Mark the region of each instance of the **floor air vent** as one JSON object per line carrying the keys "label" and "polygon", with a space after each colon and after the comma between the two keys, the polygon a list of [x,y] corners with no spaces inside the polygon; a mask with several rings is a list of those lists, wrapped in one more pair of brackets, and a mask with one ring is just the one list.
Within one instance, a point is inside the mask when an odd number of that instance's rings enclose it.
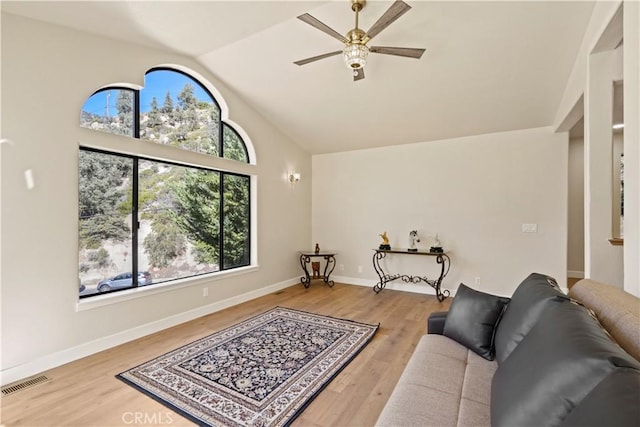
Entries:
{"label": "floor air vent", "polygon": [[10,384],[6,386],[2,387],[2,395],[5,396],[36,385],[51,380],[47,376],[41,375],[40,376],[29,378],[16,383]]}

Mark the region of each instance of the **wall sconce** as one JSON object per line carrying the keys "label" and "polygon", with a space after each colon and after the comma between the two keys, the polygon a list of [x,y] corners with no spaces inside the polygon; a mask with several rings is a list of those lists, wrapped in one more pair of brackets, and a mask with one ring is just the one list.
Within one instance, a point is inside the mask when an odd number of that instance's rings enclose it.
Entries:
{"label": "wall sconce", "polygon": [[301,177],[300,173],[294,171],[290,171],[292,172],[289,172],[289,182],[293,184],[294,183],[299,182]]}

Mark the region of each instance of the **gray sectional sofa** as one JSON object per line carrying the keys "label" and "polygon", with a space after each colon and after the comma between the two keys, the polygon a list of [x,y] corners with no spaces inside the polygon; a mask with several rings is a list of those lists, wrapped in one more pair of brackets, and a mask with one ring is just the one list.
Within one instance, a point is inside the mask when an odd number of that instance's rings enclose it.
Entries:
{"label": "gray sectional sofa", "polygon": [[534,272],[518,286],[511,299],[485,294],[461,285],[447,313],[433,313],[429,320],[428,333],[422,337],[400,379],[377,421],[378,426],[607,426],[640,426],[640,299],[615,287],[585,279],[574,285],[567,296],[558,287],[554,278]]}

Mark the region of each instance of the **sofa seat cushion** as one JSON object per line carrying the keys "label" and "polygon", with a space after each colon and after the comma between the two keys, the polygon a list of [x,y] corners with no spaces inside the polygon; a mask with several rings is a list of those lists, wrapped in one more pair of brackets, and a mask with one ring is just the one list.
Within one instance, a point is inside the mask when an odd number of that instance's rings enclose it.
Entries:
{"label": "sofa seat cushion", "polygon": [[400,379],[375,425],[382,426],[490,426],[490,397],[491,379],[498,365],[493,361],[487,361],[458,343],[444,336],[429,334],[421,338]]}

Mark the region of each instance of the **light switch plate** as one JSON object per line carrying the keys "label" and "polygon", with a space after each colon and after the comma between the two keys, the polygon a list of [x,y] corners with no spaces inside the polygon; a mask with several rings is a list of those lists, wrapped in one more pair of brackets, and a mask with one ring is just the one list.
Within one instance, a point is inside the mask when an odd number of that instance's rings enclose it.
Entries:
{"label": "light switch plate", "polygon": [[537,231],[537,224],[533,223],[534,224],[522,224],[522,232],[525,233],[536,233]]}

